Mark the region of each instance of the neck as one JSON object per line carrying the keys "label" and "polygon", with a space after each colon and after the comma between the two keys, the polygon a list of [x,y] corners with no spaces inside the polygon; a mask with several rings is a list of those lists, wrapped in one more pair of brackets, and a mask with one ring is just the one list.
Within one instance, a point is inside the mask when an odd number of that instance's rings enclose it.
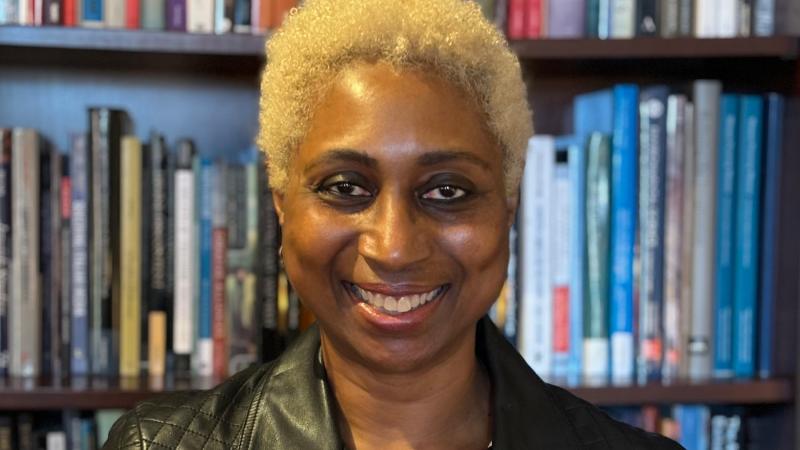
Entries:
{"label": "neck", "polygon": [[322,334],[323,361],[339,407],[339,431],[348,449],[464,448],[485,449],[491,438],[490,413],[490,383],[487,375],[475,356],[475,337],[473,332],[443,359],[417,369],[400,373],[378,372],[356,362],[338,352]]}

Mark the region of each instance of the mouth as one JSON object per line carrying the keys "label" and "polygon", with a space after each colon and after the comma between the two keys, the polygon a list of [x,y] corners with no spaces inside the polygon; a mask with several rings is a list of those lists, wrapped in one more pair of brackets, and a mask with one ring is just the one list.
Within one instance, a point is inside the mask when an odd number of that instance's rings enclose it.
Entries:
{"label": "mouth", "polygon": [[442,298],[449,285],[442,285],[428,291],[413,293],[403,293],[403,295],[390,295],[365,289],[353,283],[347,282],[343,282],[348,291],[360,302],[368,304],[374,308],[384,313],[395,316],[405,314],[420,308],[425,305],[436,301]]}

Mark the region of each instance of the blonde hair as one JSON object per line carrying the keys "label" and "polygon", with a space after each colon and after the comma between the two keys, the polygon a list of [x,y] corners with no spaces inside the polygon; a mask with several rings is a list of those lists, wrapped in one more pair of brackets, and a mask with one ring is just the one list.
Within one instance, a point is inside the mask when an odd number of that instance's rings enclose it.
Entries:
{"label": "blonde hair", "polygon": [[261,82],[259,147],[267,154],[270,183],[273,189],[283,191],[288,181],[288,168],[294,154],[304,137],[318,100],[342,69],[356,62],[385,62],[396,68],[422,68],[454,84],[475,99],[487,118],[487,125],[503,151],[506,192],[512,195],[518,187],[522,172],[527,141],[533,133],[531,115],[517,57],[511,52],[503,35],[484,18],[478,5],[465,0],[306,0],[303,7],[293,10],[282,27],[267,42],[267,63]]}

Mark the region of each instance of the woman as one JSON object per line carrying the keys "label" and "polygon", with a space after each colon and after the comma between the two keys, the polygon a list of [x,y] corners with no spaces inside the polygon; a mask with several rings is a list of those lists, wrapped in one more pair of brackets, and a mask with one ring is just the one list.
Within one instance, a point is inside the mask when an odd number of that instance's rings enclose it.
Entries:
{"label": "woman", "polygon": [[484,317],[504,282],[508,257],[508,232],[515,214],[526,143],[533,130],[518,62],[501,36],[481,15],[478,6],[459,0],[308,0],[270,41],[262,85],[260,146],[266,151],[276,210],[283,228],[282,255],[289,278],[302,300],[319,322],[276,362],[242,372],[210,392],[178,395],[140,405],[116,424],[106,448],[135,448],[316,449],[477,449],[680,448],[670,441],[620,424],[563,390],[543,383]]}

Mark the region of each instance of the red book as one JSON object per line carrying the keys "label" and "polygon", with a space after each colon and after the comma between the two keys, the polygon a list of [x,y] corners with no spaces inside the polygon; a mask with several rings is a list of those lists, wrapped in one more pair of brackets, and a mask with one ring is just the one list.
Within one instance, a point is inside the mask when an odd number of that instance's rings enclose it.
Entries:
{"label": "red book", "polygon": [[212,244],[212,327],[213,349],[213,376],[218,379],[226,377],[228,373],[227,335],[226,318],[225,280],[227,271],[226,263],[227,251],[227,228],[221,227],[213,229]]}
{"label": "red book", "polygon": [[543,5],[545,0],[526,0],[526,17],[524,29],[525,38],[534,39],[542,37],[543,13]]}
{"label": "red book", "polygon": [[525,34],[526,14],[527,4],[528,0],[509,0],[508,9],[508,30],[507,30],[509,39],[523,39],[527,36]]}
{"label": "red book", "polygon": [[76,22],[76,0],[63,0],[63,26],[75,26]]}
{"label": "red book", "polygon": [[140,29],[140,0],[125,0],[125,9],[126,7],[125,16],[125,27],[128,29]]}

